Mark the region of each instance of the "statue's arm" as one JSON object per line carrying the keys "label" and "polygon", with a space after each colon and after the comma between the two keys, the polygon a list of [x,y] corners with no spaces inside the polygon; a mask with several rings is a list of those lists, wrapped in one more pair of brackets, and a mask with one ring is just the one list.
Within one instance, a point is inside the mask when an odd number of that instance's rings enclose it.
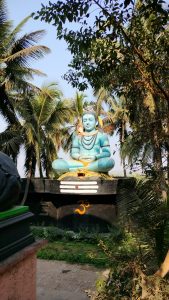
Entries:
{"label": "statue's arm", "polygon": [[79,160],[80,154],[80,152],[79,139],[77,135],[73,135],[72,142],[71,153],[70,153],[72,158],[78,160]]}
{"label": "statue's arm", "polygon": [[98,154],[96,154],[96,159],[104,158],[106,157],[110,157],[111,155],[110,148],[109,139],[108,141],[108,136],[106,134],[102,134],[102,136],[100,138],[100,142],[101,152]]}

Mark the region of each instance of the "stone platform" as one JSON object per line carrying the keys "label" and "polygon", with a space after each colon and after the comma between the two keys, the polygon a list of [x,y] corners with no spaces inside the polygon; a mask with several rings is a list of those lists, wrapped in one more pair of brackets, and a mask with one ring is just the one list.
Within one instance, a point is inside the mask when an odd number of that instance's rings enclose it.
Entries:
{"label": "stone platform", "polygon": [[[31,179],[28,198],[26,203],[35,215],[35,223],[39,224],[44,223],[47,225],[54,224],[59,227],[77,231],[77,230],[85,228],[86,229],[98,228],[99,231],[107,232],[109,226],[111,226],[115,223],[118,212],[117,197],[121,186],[131,185],[131,178],[110,178],[110,179],[95,177],[77,177],[67,176],[59,180],[51,179]],[[25,183],[26,185],[26,178],[22,182],[22,187],[24,193]]]}
{"label": "stone platform", "polygon": [[26,247],[0,262],[0,288],[1,294],[0,299],[5,300],[36,300],[36,265],[37,261],[36,256],[37,251],[47,242],[43,241],[38,241]]}
{"label": "stone platform", "polygon": [[[112,178],[108,179],[97,177],[84,177],[80,178],[76,177],[68,176],[60,180],[52,179],[48,179],[32,178],[31,181],[29,189],[29,193],[39,193],[59,195],[64,194],[68,194],[91,195],[95,194],[100,195],[116,195],[117,193],[118,187],[121,182],[128,181],[131,179],[129,178]],[[22,189],[23,193],[26,185],[26,179],[22,179]]]}

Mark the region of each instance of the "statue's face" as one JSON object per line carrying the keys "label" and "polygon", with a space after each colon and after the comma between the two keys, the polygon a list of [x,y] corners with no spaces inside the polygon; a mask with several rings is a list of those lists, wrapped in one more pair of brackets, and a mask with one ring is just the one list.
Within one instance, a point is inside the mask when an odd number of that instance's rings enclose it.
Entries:
{"label": "statue's face", "polygon": [[90,114],[85,114],[84,116],[83,114],[83,118],[82,120],[84,129],[89,132],[93,130],[94,128],[95,130],[96,122],[94,115]]}

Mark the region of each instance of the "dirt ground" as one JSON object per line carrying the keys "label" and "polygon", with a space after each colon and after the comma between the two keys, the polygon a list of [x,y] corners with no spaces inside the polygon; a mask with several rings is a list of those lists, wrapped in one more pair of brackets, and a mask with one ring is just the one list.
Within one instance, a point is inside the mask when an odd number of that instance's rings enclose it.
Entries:
{"label": "dirt ground", "polygon": [[101,274],[103,270],[98,269],[92,266],[86,265],[69,264],[65,262],[56,261],[52,261],[42,260],[38,259],[37,264],[37,300],[88,300],[87,293],[86,295],[85,290],[95,290],[95,284],[96,280]]}

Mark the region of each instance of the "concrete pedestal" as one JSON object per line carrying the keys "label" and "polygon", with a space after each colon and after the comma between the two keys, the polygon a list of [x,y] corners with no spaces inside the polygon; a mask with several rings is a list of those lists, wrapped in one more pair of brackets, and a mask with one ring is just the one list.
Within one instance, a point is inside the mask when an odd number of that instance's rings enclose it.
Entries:
{"label": "concrete pedestal", "polygon": [[36,253],[42,246],[46,244],[46,241],[37,241],[12,255],[6,259],[0,262],[0,299],[5,300],[36,300]]}

